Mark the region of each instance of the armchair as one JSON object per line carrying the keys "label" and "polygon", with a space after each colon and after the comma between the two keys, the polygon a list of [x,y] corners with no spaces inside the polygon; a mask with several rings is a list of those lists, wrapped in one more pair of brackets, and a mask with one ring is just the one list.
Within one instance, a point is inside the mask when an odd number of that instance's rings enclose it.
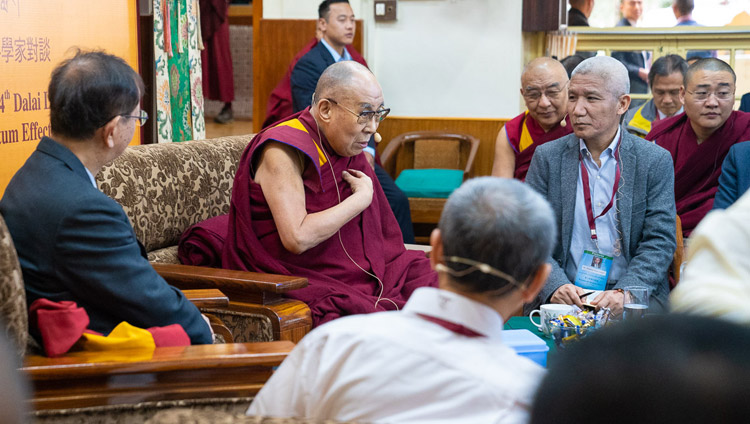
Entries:
{"label": "armchair", "polygon": [[[434,131],[416,131],[402,134],[391,140],[383,152],[381,159],[384,169],[395,179],[397,184],[407,195],[410,205],[412,221],[415,226],[416,242],[429,243],[429,232],[438,222],[447,197],[469,176],[479,147],[479,139],[470,135],[457,133]],[[464,172],[440,172],[436,170],[455,170]],[[420,231],[420,226],[427,227],[428,232]],[[415,173],[409,170],[422,170]]]}

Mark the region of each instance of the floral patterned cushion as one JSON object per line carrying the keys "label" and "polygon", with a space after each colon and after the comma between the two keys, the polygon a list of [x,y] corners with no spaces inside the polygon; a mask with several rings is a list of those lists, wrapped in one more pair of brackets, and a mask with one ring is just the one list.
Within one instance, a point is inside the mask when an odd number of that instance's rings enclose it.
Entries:
{"label": "floral patterned cushion", "polygon": [[0,214],[0,330],[4,331],[8,340],[12,341],[17,352],[21,356],[25,353],[28,337],[28,330],[25,291],[21,270],[16,251],[8,229],[2,216]]}
{"label": "floral patterned cushion", "polygon": [[121,156],[103,169],[97,176],[97,182],[101,190],[122,205],[134,228],[137,237],[144,245],[147,252],[177,245],[180,237],[187,228],[196,223],[218,215],[228,213],[232,186],[239,160],[252,135],[224,137],[208,140],[145,145],[129,147]]}
{"label": "floral patterned cushion", "polygon": [[148,261],[158,263],[179,264],[180,262],[178,256],[178,247],[179,246],[175,245],[164,248],[158,249],[148,252]]}
{"label": "floral patterned cushion", "polygon": [[[219,411],[201,410],[182,408],[174,408],[174,409],[162,411],[157,414],[145,423],[150,424],[338,424],[344,424],[344,422],[331,420],[318,420],[299,418],[263,417],[259,416],[246,416],[242,414]],[[357,423],[356,421],[346,422],[352,424]]]}
{"label": "floral patterned cushion", "polygon": [[219,415],[226,414],[232,416],[245,413],[253,398],[243,397],[241,398],[218,398],[202,399],[170,400],[147,402],[65,409],[38,410],[31,413],[31,423],[38,424],[141,424],[163,411],[180,410],[188,410],[200,413],[215,413]]}

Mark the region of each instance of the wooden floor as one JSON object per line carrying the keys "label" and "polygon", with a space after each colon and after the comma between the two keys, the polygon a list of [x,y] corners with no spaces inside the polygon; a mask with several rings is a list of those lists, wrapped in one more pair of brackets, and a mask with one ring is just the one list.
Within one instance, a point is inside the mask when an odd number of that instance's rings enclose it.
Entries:
{"label": "wooden floor", "polygon": [[218,124],[214,122],[213,117],[206,117],[205,123],[206,129],[206,138],[208,139],[232,135],[238,135],[251,134],[253,130],[252,120],[246,119],[235,119],[232,123],[226,124]]}

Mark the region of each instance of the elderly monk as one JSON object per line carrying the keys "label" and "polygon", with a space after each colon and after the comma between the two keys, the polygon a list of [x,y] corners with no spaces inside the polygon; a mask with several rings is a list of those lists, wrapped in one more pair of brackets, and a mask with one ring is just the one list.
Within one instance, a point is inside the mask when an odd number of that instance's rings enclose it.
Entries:
{"label": "elderly monk", "polygon": [[[668,294],[667,273],[675,248],[675,215],[672,162],[668,152],[629,133],[620,126],[620,120],[630,104],[628,74],[624,65],[612,57],[598,56],[583,61],[574,71],[570,82],[568,108],[575,133],[541,146],[533,157],[526,182],[547,198],[557,217],[559,236],[551,258],[552,271],[535,304],[527,305],[533,308],[537,303],[562,303],[582,306],[581,295],[590,290],[602,291],[595,299],[587,298],[598,307],[609,307],[616,315],[623,309],[623,295],[618,289],[630,286],[647,286],[650,291],[650,311],[660,311],[665,307]],[[596,257],[602,258],[600,269],[589,266]]]}
{"label": "elderly monk", "polygon": [[657,59],[653,64],[648,74],[649,84],[654,97],[638,108],[631,108],[624,118],[624,125],[628,131],[643,138],[650,132],[653,123],[684,112],[680,95],[684,92],[684,78],[687,72],[688,64],[681,56],[672,54]]}
{"label": "elderly monk", "polygon": [[520,91],[527,107],[527,111],[509,121],[498,134],[495,149],[495,157],[492,172],[493,176],[519,179],[523,181],[535,150],[539,145],[564,136],[573,131],[566,115],[568,77],[565,69],[559,61],[545,57],[532,60],[525,68],[522,74]]}
{"label": "elderly monk", "polygon": [[311,308],[315,325],[346,315],[400,308],[417,287],[437,285],[437,277],[423,253],[405,250],[397,223],[373,171],[362,152],[390,109],[385,109],[382,91],[374,76],[367,68],[353,61],[344,61],[332,65],[321,75],[315,91],[313,105],[255,136],[246,149],[240,162],[232,193],[228,232],[223,251],[223,268],[229,268],[309,277],[310,286],[290,293],[290,297],[306,302]]}
{"label": "elderly monk", "polygon": [[683,97],[685,113],[658,123],[646,137],[670,152],[673,160],[675,172],[675,195],[677,211],[682,223],[683,233],[687,237],[712,207],[715,194],[718,188],[718,180],[721,173],[721,165],[732,145],[742,141],[750,140],[750,114],[733,110],[736,82],[736,75],[728,64],[716,58],[706,58],[698,61],[689,67],[685,79],[685,91]]}

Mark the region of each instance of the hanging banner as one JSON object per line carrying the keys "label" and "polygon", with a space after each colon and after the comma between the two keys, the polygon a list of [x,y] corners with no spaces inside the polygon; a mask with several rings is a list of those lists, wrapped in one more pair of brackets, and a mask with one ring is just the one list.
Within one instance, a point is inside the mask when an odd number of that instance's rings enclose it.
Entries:
{"label": "hanging banner", "polygon": [[[11,178],[35,149],[42,136],[50,135],[49,106],[47,91],[51,72],[58,63],[74,54],[73,48],[104,50],[125,59],[134,69],[138,70],[138,44],[137,33],[138,17],[136,0],[124,1],[58,0],[0,0],[0,199]],[[131,144],[137,144],[141,134],[137,131]]]}

